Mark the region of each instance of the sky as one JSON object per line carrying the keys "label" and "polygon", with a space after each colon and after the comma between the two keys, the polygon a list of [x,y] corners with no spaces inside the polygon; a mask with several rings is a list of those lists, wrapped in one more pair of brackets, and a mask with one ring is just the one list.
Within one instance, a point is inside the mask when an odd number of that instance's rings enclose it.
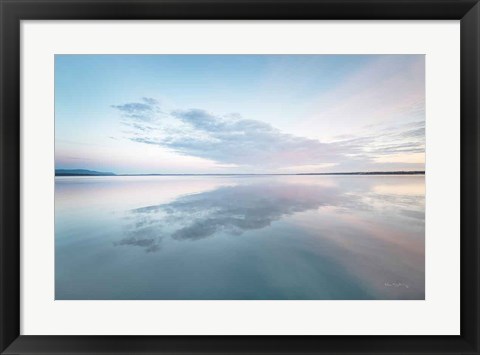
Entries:
{"label": "sky", "polygon": [[425,146],[425,55],[55,55],[55,164],[57,169],[85,169],[118,173],[290,173],[424,170]]}

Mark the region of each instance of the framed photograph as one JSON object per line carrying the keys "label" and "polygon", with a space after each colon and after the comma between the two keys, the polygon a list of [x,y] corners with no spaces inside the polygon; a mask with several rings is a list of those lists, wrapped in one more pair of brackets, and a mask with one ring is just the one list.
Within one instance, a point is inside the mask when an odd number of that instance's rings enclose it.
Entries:
{"label": "framed photograph", "polygon": [[480,6],[476,0],[236,1],[1,0],[0,227],[1,247],[0,354],[95,354],[106,353],[165,354],[314,354],[404,353],[479,354],[479,263],[478,256]]}

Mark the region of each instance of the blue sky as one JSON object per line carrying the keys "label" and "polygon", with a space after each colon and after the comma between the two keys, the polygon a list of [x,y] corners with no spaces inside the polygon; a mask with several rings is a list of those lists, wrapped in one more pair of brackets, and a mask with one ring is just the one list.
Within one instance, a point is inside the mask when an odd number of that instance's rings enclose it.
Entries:
{"label": "blue sky", "polygon": [[121,173],[279,173],[392,170],[423,170],[425,145],[425,72],[423,55],[55,55],[55,120],[56,168],[80,168]]}

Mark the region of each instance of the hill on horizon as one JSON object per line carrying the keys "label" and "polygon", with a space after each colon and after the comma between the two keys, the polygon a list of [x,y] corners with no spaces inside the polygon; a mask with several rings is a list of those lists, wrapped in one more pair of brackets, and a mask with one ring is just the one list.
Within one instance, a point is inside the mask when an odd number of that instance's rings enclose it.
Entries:
{"label": "hill on horizon", "polygon": [[84,169],[55,169],[55,176],[113,176],[117,175],[111,172],[102,172]]}

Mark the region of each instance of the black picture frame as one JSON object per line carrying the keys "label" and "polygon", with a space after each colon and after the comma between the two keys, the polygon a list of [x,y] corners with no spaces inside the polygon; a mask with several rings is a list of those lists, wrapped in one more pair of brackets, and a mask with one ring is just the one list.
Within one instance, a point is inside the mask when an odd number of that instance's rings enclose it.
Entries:
{"label": "black picture frame", "polygon": [[[1,74],[0,161],[0,194],[1,198],[0,229],[1,262],[0,267],[0,349],[2,354],[83,354],[126,353],[145,354],[307,354],[367,353],[374,354],[424,354],[479,354],[479,220],[478,211],[479,189],[479,150],[480,22],[480,6],[476,0],[204,0],[0,0],[1,35],[0,46]],[[452,19],[461,20],[461,334],[457,336],[30,336],[20,335],[20,158],[20,22],[27,19],[51,20],[204,19],[254,19],[283,20],[298,19],[439,20]]]}

